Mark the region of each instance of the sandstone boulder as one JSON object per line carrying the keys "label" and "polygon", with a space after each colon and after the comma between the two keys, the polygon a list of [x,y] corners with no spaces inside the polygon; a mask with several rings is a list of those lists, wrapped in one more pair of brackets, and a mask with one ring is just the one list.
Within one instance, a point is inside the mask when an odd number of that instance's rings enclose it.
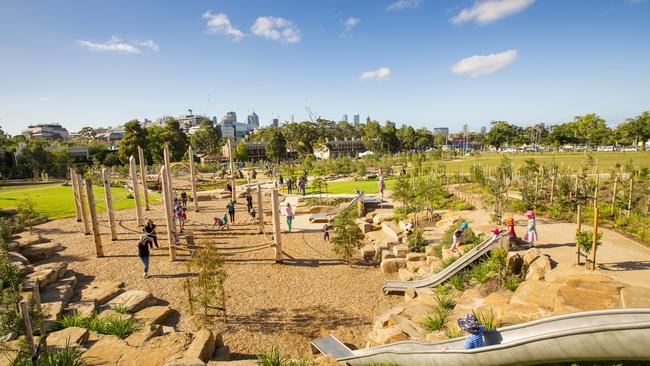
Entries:
{"label": "sandstone boulder", "polygon": [[77,327],[71,327],[48,334],[46,339],[48,348],[55,351],[63,349],[68,345],[79,344],[77,345],[83,346],[88,339],[89,333],[88,329]]}
{"label": "sandstone boulder", "polygon": [[562,313],[578,311],[598,310],[618,307],[622,306],[619,294],[612,295],[605,292],[596,291],[564,285],[559,288],[559,290],[555,300],[555,306],[554,311],[557,313]]}
{"label": "sandstone boulder", "polygon": [[98,314],[98,318],[104,319],[106,318],[110,318],[122,320],[128,319],[133,317],[130,314],[126,313],[119,313],[114,310],[110,309],[107,309]]}
{"label": "sandstone boulder", "polygon": [[81,300],[76,302],[68,304],[67,311],[74,314],[80,314],[86,317],[90,316],[96,313],[96,305],[94,300]]}
{"label": "sandstone boulder", "polygon": [[165,363],[164,366],[205,366],[206,364],[205,362],[197,358],[196,358],[182,357],[184,358],[174,359],[170,360]]}
{"label": "sandstone boulder", "polygon": [[546,274],[551,271],[551,263],[549,258],[545,254],[538,257],[527,267],[525,279],[527,281],[538,281],[544,279]]}
{"label": "sandstone boulder", "polygon": [[515,274],[520,274],[524,263],[522,255],[518,253],[510,253],[508,257],[507,264],[507,269],[511,272]]}
{"label": "sandstone boulder", "polygon": [[33,271],[53,270],[55,271],[57,280],[61,279],[65,276],[68,266],[69,265],[65,262],[51,262],[53,263],[49,263],[35,266]]}
{"label": "sandstone boulder", "polygon": [[86,364],[93,366],[108,365],[112,365],[117,366],[120,360],[124,358],[132,352],[132,348],[127,345],[124,341],[115,336],[103,336],[96,342],[83,354],[83,358]]}
{"label": "sandstone boulder", "polygon": [[374,248],[370,245],[365,245],[365,246],[361,248],[361,253],[364,260],[368,261],[372,261],[375,259],[376,253]]}
{"label": "sandstone boulder", "polygon": [[405,281],[412,281],[414,277],[414,273],[409,270],[405,268],[400,268],[398,271],[398,273],[400,280]]}
{"label": "sandstone boulder", "polygon": [[424,268],[427,267],[425,261],[407,261],[406,264],[406,269],[410,270],[412,272],[417,272],[420,268]]}
{"label": "sandstone boulder", "polygon": [[63,248],[60,244],[56,243],[44,243],[42,244],[36,244],[23,249],[22,248],[21,254],[31,262],[34,262],[47,259],[56,252],[63,250]]}
{"label": "sandstone boulder", "polygon": [[429,256],[436,257],[437,257],[436,252],[437,254],[437,246],[438,248],[439,244],[430,244],[425,247],[425,254],[428,258]]}
{"label": "sandstone boulder", "polygon": [[142,327],[137,332],[133,333],[124,340],[129,346],[138,347],[143,346],[146,342],[155,337],[163,335],[163,330],[161,325],[154,324],[150,324]]}
{"label": "sandstone boulder", "polygon": [[524,252],[522,257],[524,266],[526,267],[528,266],[539,257],[543,255],[539,249],[535,248],[531,248]]}
{"label": "sandstone boulder", "polygon": [[403,230],[400,226],[391,221],[383,221],[381,224],[382,230],[386,235],[394,240],[399,240]]}
{"label": "sandstone boulder", "polygon": [[368,336],[370,346],[376,346],[398,342],[408,340],[409,336],[405,333],[397,326],[378,329],[373,329]]}
{"label": "sandstone boulder", "polygon": [[383,274],[388,274],[397,272],[399,268],[398,265],[398,259],[396,258],[387,258],[383,259],[380,265]]}
{"label": "sandstone boulder", "polygon": [[194,338],[188,349],[185,351],[184,355],[185,357],[202,359],[201,360],[206,362],[211,359],[215,351],[216,347],[215,339],[213,334],[210,330],[202,329],[194,335]]}
{"label": "sandstone boulder", "polygon": [[374,328],[377,329],[387,327],[391,316],[400,314],[405,310],[405,306],[397,306],[395,307],[390,309],[381,314],[374,319]]}
{"label": "sandstone boulder", "polygon": [[117,306],[125,306],[130,314],[138,311],[152,304],[153,301],[155,300],[152,295],[149,291],[137,290],[129,290],[121,294],[109,301],[106,305],[109,308],[113,308]]}
{"label": "sandstone boulder", "polygon": [[576,288],[600,292],[612,296],[619,295],[621,289],[628,285],[614,280],[610,277],[604,275],[589,273],[591,274],[576,274],[568,277],[564,283],[568,286]]}
{"label": "sandstone boulder", "polygon": [[426,261],[426,255],[423,253],[407,253],[406,258],[407,261]]}
{"label": "sandstone boulder", "polygon": [[24,256],[18,252],[14,251],[10,251],[9,253],[8,251],[9,261],[15,264],[21,264],[26,265],[24,264],[29,264],[29,260]]}
{"label": "sandstone boulder", "polygon": [[81,299],[93,301],[97,303],[97,305],[102,305],[119,294],[123,291],[122,287],[123,283],[119,282],[109,281],[94,281],[86,287],[81,291]]}
{"label": "sandstone boulder", "polygon": [[544,281],[526,281],[520,284],[512,296],[510,303],[512,304],[529,305],[533,307],[541,307],[550,310],[554,309],[555,298],[558,293],[559,286],[556,284],[548,283]]}
{"label": "sandstone boulder", "polygon": [[549,310],[533,305],[509,303],[498,308],[495,314],[497,318],[504,326],[509,325],[518,324],[542,318],[551,315]]}
{"label": "sandstone boulder", "polygon": [[409,252],[408,246],[406,245],[401,244],[393,247],[393,252],[396,257],[401,258],[406,258],[406,257]]}
{"label": "sandstone boulder", "polygon": [[34,281],[38,281],[40,287],[44,287],[49,285],[53,283],[57,280],[57,274],[55,270],[51,269],[47,269],[43,270],[37,271],[31,273],[27,275],[24,281],[25,284],[24,289],[32,289]]}
{"label": "sandstone boulder", "polygon": [[41,301],[45,303],[60,301],[66,306],[74,295],[74,291],[71,285],[61,285],[61,286],[51,287],[46,287],[40,291]]}
{"label": "sandstone boulder", "polygon": [[151,306],[141,310],[134,314],[134,318],[138,320],[144,324],[162,324],[174,311],[168,306]]}
{"label": "sandstone boulder", "polygon": [[399,328],[402,332],[406,334],[412,339],[418,339],[423,337],[426,333],[422,326],[413,321],[406,317],[401,315],[394,315],[390,317],[389,326],[394,326]]}
{"label": "sandstone boulder", "polygon": [[42,303],[42,309],[44,321],[48,324],[48,328],[53,325],[56,321],[60,319],[62,314],[64,305],[62,301],[54,301],[56,302]]}

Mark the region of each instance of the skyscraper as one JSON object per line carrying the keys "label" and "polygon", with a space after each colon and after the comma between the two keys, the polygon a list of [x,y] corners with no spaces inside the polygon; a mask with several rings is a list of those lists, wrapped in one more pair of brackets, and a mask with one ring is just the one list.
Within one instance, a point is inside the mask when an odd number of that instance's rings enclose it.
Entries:
{"label": "skyscraper", "polygon": [[279,118],[273,118],[272,121],[272,126],[277,128],[278,126],[279,128]]}
{"label": "skyscraper", "polygon": [[355,125],[359,124],[360,120],[360,116],[359,113],[355,113],[353,116],[353,122]]}
{"label": "skyscraper", "polygon": [[222,118],[222,123],[228,122],[233,123],[237,122],[236,112],[231,111],[225,114]]}
{"label": "skyscraper", "polygon": [[259,127],[259,117],[255,112],[251,112],[253,113],[247,116],[247,124],[257,128]]}
{"label": "skyscraper", "polygon": [[342,119],[342,121],[348,122],[348,116],[347,114],[343,114]]}

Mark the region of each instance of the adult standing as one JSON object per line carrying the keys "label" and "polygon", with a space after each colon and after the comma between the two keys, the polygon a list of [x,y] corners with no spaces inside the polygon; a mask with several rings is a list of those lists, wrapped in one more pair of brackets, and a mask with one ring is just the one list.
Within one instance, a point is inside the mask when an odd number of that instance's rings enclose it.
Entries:
{"label": "adult standing", "polygon": [[287,219],[287,225],[290,232],[292,229],[292,223],[294,215],[292,208],[290,204],[291,203],[287,203],[286,210],[285,208]]}
{"label": "adult standing", "polygon": [[385,185],[385,184],[383,176],[380,176],[379,179],[378,187],[380,192],[383,198],[384,195]]}
{"label": "adult standing", "polygon": [[286,182],[288,194],[292,194],[293,186],[293,181],[292,177],[288,177]]}
{"label": "adult standing", "polygon": [[253,199],[250,193],[251,192],[247,192],[245,197],[247,205],[247,211],[250,213],[253,208]]}
{"label": "adult standing", "polygon": [[228,214],[230,218],[230,222],[234,224],[235,222],[235,204],[233,200],[231,200],[226,207]]}
{"label": "adult standing", "polygon": [[143,232],[150,238],[151,238],[156,248],[159,248],[159,245],[157,241],[156,227],[157,227],[150,218],[147,222],[147,223],[143,229]]}
{"label": "adult standing", "polygon": [[152,238],[151,238],[146,235],[142,235],[137,244],[138,248],[138,255],[143,265],[144,277],[145,279],[149,277],[148,272],[149,266],[150,248],[153,248],[153,242]]}

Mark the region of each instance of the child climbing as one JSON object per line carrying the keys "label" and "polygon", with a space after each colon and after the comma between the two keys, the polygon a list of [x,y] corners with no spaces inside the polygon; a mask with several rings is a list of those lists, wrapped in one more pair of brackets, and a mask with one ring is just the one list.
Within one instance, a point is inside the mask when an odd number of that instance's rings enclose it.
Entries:
{"label": "child climbing", "polygon": [[458,245],[462,244],[463,238],[463,232],[469,227],[467,223],[463,222],[462,224],[461,222],[459,229],[458,229],[453,233],[452,238],[452,245],[450,249],[452,252],[456,252],[458,249]]}
{"label": "child climbing", "polygon": [[149,277],[148,273],[149,265],[150,248],[153,249],[153,239],[147,235],[143,234],[140,238],[137,244],[138,248],[138,255],[143,265],[144,271],[144,277],[145,279]]}
{"label": "child climbing", "polygon": [[469,334],[466,338],[464,344],[464,349],[470,349],[479,348],[484,346],[483,334],[485,330],[485,328],[479,324],[477,319],[474,315],[470,314],[465,316],[458,319],[457,323],[461,330]]}
{"label": "child climbing", "polygon": [[536,229],[536,219],[535,214],[533,210],[529,210],[525,213],[529,220],[528,219],[527,231],[524,237],[524,240],[531,244],[533,248],[535,243],[538,239],[538,237]]}
{"label": "child climbing", "polygon": [[147,222],[147,223],[143,229],[143,232],[150,238],[151,238],[156,248],[159,248],[159,245],[157,241],[156,226],[150,218]]}
{"label": "child climbing", "polygon": [[515,221],[513,217],[508,217],[505,221],[505,225],[508,227],[509,245],[511,249],[516,249],[517,245],[517,236],[515,232]]}

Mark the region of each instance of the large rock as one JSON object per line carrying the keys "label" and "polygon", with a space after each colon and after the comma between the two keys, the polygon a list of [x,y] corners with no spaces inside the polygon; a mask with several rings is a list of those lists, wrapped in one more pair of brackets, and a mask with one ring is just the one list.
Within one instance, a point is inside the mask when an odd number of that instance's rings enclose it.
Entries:
{"label": "large rock", "polygon": [[400,226],[391,221],[383,221],[381,224],[382,230],[386,235],[395,240],[399,240],[403,230]]}
{"label": "large rock", "polygon": [[196,358],[200,359],[206,362],[210,360],[216,348],[216,344],[215,339],[213,333],[209,330],[203,329],[196,333],[190,347],[186,350],[184,355],[185,357]]}
{"label": "large rock", "polygon": [[551,263],[549,258],[545,255],[541,255],[534,260],[527,268],[525,279],[527,281],[538,281],[544,279],[546,274],[551,271]]}
{"label": "large rock", "polygon": [[207,363],[197,358],[182,357],[184,358],[177,359],[173,359],[165,363],[164,366],[205,366],[206,364]]}
{"label": "large rock", "polygon": [[21,264],[26,265],[24,264],[29,264],[29,260],[24,256],[18,252],[13,251],[15,252],[10,251],[9,253],[8,251],[9,261],[15,264]]}
{"label": "large rock", "polygon": [[430,244],[425,247],[425,254],[428,258],[430,256],[437,257],[437,247],[440,245],[438,244]]}
{"label": "large rock", "polygon": [[407,267],[406,266],[406,260],[403,258],[385,258],[381,263],[381,268],[383,273],[385,274],[394,273],[398,271],[399,269]]}
{"label": "large rock", "polygon": [[554,311],[557,313],[562,313],[582,311],[608,309],[622,306],[619,294],[613,295],[603,292],[590,290],[563,285],[559,289],[558,294],[555,300],[555,304]]}
{"label": "large rock", "polygon": [[131,318],[133,316],[127,313],[119,313],[116,311],[111,309],[107,309],[98,314],[98,318],[102,319],[111,318],[121,320],[125,320]]}
{"label": "large rock", "polygon": [[373,223],[377,224],[381,224],[382,222],[391,221],[394,219],[394,214],[390,213],[380,213],[376,214],[372,217],[373,221]]}
{"label": "large rock", "polygon": [[46,339],[48,348],[56,351],[57,350],[64,349],[68,345],[79,344],[77,345],[83,346],[88,339],[89,335],[89,331],[87,329],[78,327],[70,327],[62,330],[58,331],[48,334]]}
{"label": "large rock", "polygon": [[392,315],[389,320],[389,326],[395,326],[399,328],[402,332],[408,335],[410,339],[416,339],[423,338],[426,333],[423,327],[406,317],[401,315]]}
{"label": "large rock", "polygon": [[574,275],[579,274],[592,273],[585,270],[583,266],[578,266],[572,263],[558,263],[558,265],[545,275],[545,281],[554,283],[563,284],[567,281],[568,278]]}
{"label": "large rock", "polygon": [[393,247],[393,252],[396,257],[401,258],[406,258],[406,257],[409,252],[408,246],[406,245],[400,244],[402,245],[397,245]]}
{"label": "large rock", "polygon": [[68,304],[67,311],[74,314],[79,314],[86,317],[90,316],[96,313],[96,304],[94,300],[81,300],[76,302]]}
{"label": "large rock", "polygon": [[24,289],[31,289],[35,281],[38,281],[40,287],[44,287],[49,285],[57,281],[57,272],[52,269],[44,269],[46,270],[37,271],[30,273],[26,276],[24,282],[25,284]]}
{"label": "large rock", "polygon": [[491,293],[484,299],[482,303],[476,310],[482,313],[488,313],[491,309],[495,314],[498,313],[498,309],[509,303],[513,295],[513,292],[508,290],[498,290],[498,291]]}
{"label": "large rock", "polygon": [[391,316],[400,314],[405,310],[405,306],[396,306],[375,317],[374,322],[374,328],[377,329],[387,327]]}
{"label": "large rock", "polygon": [[524,253],[522,257],[524,267],[527,267],[534,261],[539,257],[543,255],[539,249],[535,248],[531,248]]}
{"label": "large rock", "polygon": [[406,264],[406,269],[410,270],[412,272],[419,272],[417,271],[421,268],[427,268],[426,263],[425,261],[407,261]]}
{"label": "large rock", "polygon": [[512,296],[510,303],[513,304],[528,305],[536,307],[541,307],[550,310],[554,309],[555,298],[558,293],[559,286],[556,284],[548,283],[544,281],[526,281],[520,284]]}
{"label": "large rock", "polygon": [[164,333],[161,325],[154,324],[150,324],[142,327],[137,332],[133,333],[124,340],[129,345],[134,347],[138,347],[144,345],[144,343],[155,337],[160,336]]}
{"label": "large rock", "polygon": [[68,266],[69,265],[65,262],[51,262],[53,263],[49,263],[40,265],[34,267],[34,271],[53,270],[55,271],[57,280],[61,279],[65,276]]}
{"label": "large rock", "polygon": [[406,257],[407,261],[426,261],[426,255],[423,253],[418,253],[412,252],[414,253],[407,253]]}
{"label": "large rock", "polygon": [[413,301],[406,304],[404,310],[400,315],[408,318],[412,320],[417,323],[419,323],[424,320],[427,316],[432,314],[436,310],[436,306],[415,301]]}
{"label": "large rock", "polygon": [[576,288],[600,292],[610,296],[615,296],[619,295],[621,289],[628,286],[625,284],[614,280],[610,277],[598,274],[577,274],[575,275],[569,276],[565,282],[565,285]]}
{"label": "large rock", "polygon": [[23,249],[22,248],[21,254],[25,257],[31,262],[34,262],[47,259],[54,253],[63,250],[63,248],[60,244],[56,243],[45,243],[41,244],[36,244]]}
{"label": "large rock", "polygon": [[414,278],[414,273],[409,270],[405,268],[400,268],[398,271],[398,273],[400,280],[405,281],[412,281]]}
{"label": "large rock", "polygon": [[620,293],[622,306],[628,308],[650,307],[650,288],[638,287],[628,287],[622,288]]}
{"label": "large rock", "polygon": [[48,326],[49,327],[53,325],[56,321],[60,319],[62,314],[64,305],[62,301],[54,301],[56,302],[42,303],[42,307],[43,317]]}
{"label": "large rock", "polygon": [[512,273],[517,274],[521,273],[521,272],[523,265],[523,259],[521,254],[519,253],[510,253],[508,257],[507,264],[507,269]]}
{"label": "large rock", "polygon": [[375,248],[372,247],[374,246],[369,245],[365,245],[365,246],[361,248],[361,253],[364,260],[368,261],[372,261],[375,259],[376,255]]}
{"label": "large rock", "polygon": [[373,329],[368,336],[368,343],[371,347],[403,341],[409,340],[409,336],[405,333],[397,326],[378,329]]}
{"label": "large rock", "polygon": [[132,313],[136,312],[151,304],[155,300],[152,295],[149,291],[137,290],[129,290],[121,294],[109,301],[106,305],[107,307],[112,308],[119,306],[126,306],[127,312]]}
{"label": "large rock", "polygon": [[66,306],[74,295],[74,291],[71,285],[62,285],[60,286],[43,288],[40,293],[42,302],[46,303],[60,301]]}
{"label": "large rock", "polygon": [[511,303],[502,306],[498,308],[495,314],[498,320],[504,325],[509,325],[518,324],[538,319],[549,316],[551,314],[549,310],[534,305],[522,304],[518,304]]}
{"label": "large rock", "polygon": [[361,230],[364,234],[369,232],[373,231],[373,226],[372,224],[360,219],[357,219],[357,225]]}
{"label": "large rock", "polygon": [[150,306],[134,314],[134,318],[138,320],[144,324],[161,324],[174,312],[169,306]]}
{"label": "large rock", "polygon": [[97,305],[102,305],[119,294],[124,290],[122,289],[123,283],[119,282],[109,281],[94,281],[81,291],[81,300],[90,300],[96,302]]}
{"label": "large rock", "polygon": [[115,336],[103,336],[86,351],[82,356],[87,365],[96,366],[112,365],[117,366],[120,360],[129,356],[134,350],[126,344],[126,342]]}

